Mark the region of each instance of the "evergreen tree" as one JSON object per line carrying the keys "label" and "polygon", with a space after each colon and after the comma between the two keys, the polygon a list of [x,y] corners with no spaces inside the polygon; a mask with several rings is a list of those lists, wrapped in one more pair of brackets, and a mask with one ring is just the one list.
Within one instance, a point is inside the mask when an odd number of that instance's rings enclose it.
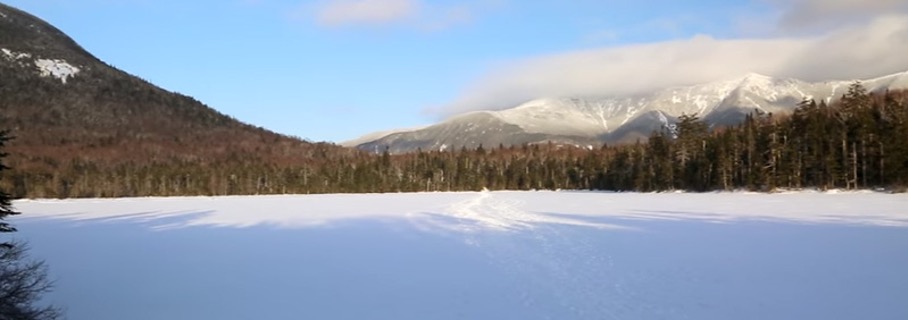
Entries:
{"label": "evergreen tree", "polygon": [[708,129],[707,124],[703,122],[695,115],[682,115],[679,119],[677,126],[678,135],[677,140],[677,160],[679,167],[678,171],[681,175],[681,188],[689,190],[705,190],[705,182],[706,164],[705,153],[707,145]]}
{"label": "evergreen tree", "polygon": [[[17,230],[7,222],[4,221],[8,216],[20,214],[12,209],[11,198],[9,194],[2,190],[0,190],[0,233],[5,233],[14,232]],[[10,168],[5,165],[3,159],[7,157],[8,154],[3,151],[11,138],[8,131],[0,131],[0,175]]]}
{"label": "evergreen tree", "polygon": [[[141,159],[126,157],[128,161],[110,162],[112,156],[92,154],[93,150],[72,150],[75,155],[22,157],[22,140],[9,147],[16,155],[7,159],[14,169],[0,183],[0,189],[11,191],[16,197],[112,197],[290,193],[457,191],[489,189],[582,189],[656,191],[680,189],[696,191],[740,188],[771,191],[775,188],[881,188],[897,189],[908,185],[908,91],[869,92],[856,82],[840,100],[802,100],[791,115],[751,114],[739,125],[710,128],[695,115],[683,115],[672,129],[655,132],[637,144],[603,145],[596,149],[550,143],[488,148],[451,147],[449,151],[421,151],[409,154],[393,154],[387,149],[374,153],[351,150],[344,152],[318,145],[299,156],[285,148],[282,158],[258,157],[256,153],[232,152],[228,157],[216,155],[174,159]],[[269,144],[247,142],[243,144],[250,150],[272,148]],[[0,202],[0,220],[15,212]],[[11,229],[5,222],[0,228]]]}

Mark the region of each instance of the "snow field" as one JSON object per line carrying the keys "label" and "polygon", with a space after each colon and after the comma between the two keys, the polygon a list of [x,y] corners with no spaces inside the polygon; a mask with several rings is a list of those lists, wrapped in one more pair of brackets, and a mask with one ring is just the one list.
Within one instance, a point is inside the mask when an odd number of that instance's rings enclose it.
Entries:
{"label": "snow field", "polygon": [[65,307],[72,319],[237,319],[264,318],[409,319],[908,319],[908,229],[908,196],[873,193],[831,193],[805,192],[774,194],[730,193],[685,194],[679,193],[648,194],[581,192],[465,192],[453,193],[52,200],[18,200],[14,206],[25,214],[12,220],[23,231],[15,236],[31,241],[34,255],[47,259],[58,288],[48,299]]}

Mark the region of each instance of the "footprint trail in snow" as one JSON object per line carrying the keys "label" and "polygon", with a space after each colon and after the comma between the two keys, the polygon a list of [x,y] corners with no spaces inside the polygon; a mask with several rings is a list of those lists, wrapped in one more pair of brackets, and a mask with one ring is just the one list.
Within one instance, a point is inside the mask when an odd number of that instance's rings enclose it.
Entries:
{"label": "footprint trail in snow", "polygon": [[445,212],[453,223],[443,227],[460,233],[468,244],[483,250],[493,266],[504,270],[513,277],[518,286],[512,293],[520,296],[526,307],[536,309],[541,314],[556,316],[568,312],[579,318],[613,319],[620,317],[620,311],[626,306],[621,304],[633,299],[633,293],[611,276],[614,263],[606,248],[596,247],[587,235],[569,231],[564,228],[611,229],[615,226],[559,217],[523,209],[524,203],[514,199],[498,199],[493,192],[482,192],[475,196],[449,206]]}

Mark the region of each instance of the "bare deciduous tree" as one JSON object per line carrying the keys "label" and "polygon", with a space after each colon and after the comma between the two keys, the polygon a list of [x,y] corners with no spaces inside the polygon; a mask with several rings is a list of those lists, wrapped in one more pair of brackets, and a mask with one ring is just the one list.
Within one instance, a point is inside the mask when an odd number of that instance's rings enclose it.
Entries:
{"label": "bare deciduous tree", "polygon": [[5,243],[0,248],[0,320],[30,320],[59,319],[61,314],[57,308],[50,306],[36,306],[42,295],[51,289],[52,284],[47,277],[47,269],[43,262],[29,259],[27,254],[28,248],[24,243]]}
{"label": "bare deciduous tree", "polygon": [[[0,241],[0,320],[43,320],[60,318],[61,313],[57,308],[50,306],[36,306],[41,299],[41,295],[49,291],[52,285],[47,276],[47,270],[43,262],[29,259],[27,255],[28,247],[23,243]],[[0,233],[7,233],[16,232],[15,228],[3,220],[7,216],[18,214],[12,207],[10,196],[6,192],[0,191]],[[10,139],[6,131],[0,131],[0,149]],[[0,161],[0,172],[9,169]],[[0,160],[4,158],[6,153],[0,152]]]}

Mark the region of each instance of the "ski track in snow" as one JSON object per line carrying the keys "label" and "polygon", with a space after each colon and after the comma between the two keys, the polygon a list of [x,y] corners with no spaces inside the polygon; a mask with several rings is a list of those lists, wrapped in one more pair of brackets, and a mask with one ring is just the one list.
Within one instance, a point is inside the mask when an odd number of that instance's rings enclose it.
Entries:
{"label": "ski track in snow", "polygon": [[558,224],[590,227],[604,229],[614,228],[619,229],[626,228],[621,226],[602,223],[596,223],[573,218],[566,218],[529,211],[522,209],[526,204],[522,199],[505,196],[501,193],[483,191],[468,199],[449,205],[440,215],[456,219],[459,223],[452,225],[440,224],[439,227],[470,233],[484,230],[509,231],[533,230],[545,224]]}
{"label": "ski track in snow", "polygon": [[[644,309],[667,312],[656,307],[657,300],[644,298],[652,293],[637,294],[631,284],[609,277],[615,263],[603,249],[594,247],[586,237],[563,232],[562,228],[567,225],[604,226],[584,223],[575,220],[561,219],[520,209],[524,202],[511,199],[500,199],[490,192],[483,192],[478,195],[450,206],[447,212],[460,223],[446,228],[462,232],[467,244],[482,248],[493,265],[503,269],[526,282],[522,292],[518,293],[526,307],[531,309],[544,302],[534,298],[532,291],[541,288],[550,291],[562,308],[573,314],[568,318],[587,319],[623,319],[623,315]],[[665,282],[659,275],[641,272],[635,275],[636,279]],[[488,231],[520,232],[520,236],[502,239],[499,233]],[[680,314],[668,314],[675,317]],[[546,277],[538,277],[542,273]]]}
{"label": "ski track in snow", "polygon": [[[556,298],[558,304],[577,315],[585,313],[571,306],[587,304],[571,298],[572,294],[568,290],[575,291],[575,296],[593,283],[580,283],[578,274],[583,274],[568,269],[565,259],[575,259],[582,256],[593,259],[588,252],[580,253],[587,247],[563,236],[558,230],[546,224],[534,224],[530,222],[545,221],[545,217],[517,209],[521,202],[497,199],[491,192],[483,192],[476,196],[450,206],[448,212],[460,222],[454,229],[465,232],[467,244],[483,248],[493,265],[506,270],[510,274],[530,282],[518,293],[525,307],[532,308],[541,303],[530,292],[531,288],[548,288]],[[525,231],[518,240],[501,241],[488,234],[476,234],[487,229],[499,231]],[[571,252],[558,252],[556,248],[566,249]],[[533,277],[534,274],[544,274],[548,277]]]}

